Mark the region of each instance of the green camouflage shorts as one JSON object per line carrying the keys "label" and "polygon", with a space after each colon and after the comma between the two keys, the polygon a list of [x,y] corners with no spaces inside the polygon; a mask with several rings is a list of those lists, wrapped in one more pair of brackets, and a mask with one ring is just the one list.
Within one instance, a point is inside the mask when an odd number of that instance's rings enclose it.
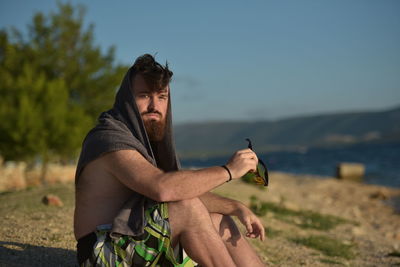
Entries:
{"label": "green camouflage shorts", "polygon": [[166,203],[161,203],[144,212],[147,222],[144,235],[139,238],[130,236],[126,236],[110,237],[111,225],[99,226],[95,232],[97,239],[90,257],[80,265],[81,267],[96,266],[158,266],[167,267],[171,266],[188,267],[194,267],[193,261],[188,256],[179,262],[175,257],[170,238],[171,236],[170,226],[168,220],[168,207]]}

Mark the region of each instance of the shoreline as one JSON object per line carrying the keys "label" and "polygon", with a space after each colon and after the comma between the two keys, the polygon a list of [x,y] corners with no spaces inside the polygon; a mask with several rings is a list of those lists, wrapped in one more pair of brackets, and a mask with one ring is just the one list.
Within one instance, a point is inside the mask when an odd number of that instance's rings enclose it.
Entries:
{"label": "shoreline", "polygon": [[[40,185],[40,176],[41,170],[39,165],[31,169],[27,169],[25,163],[21,162],[8,166],[0,165],[0,192],[16,191]],[[46,178],[46,183],[51,184],[74,182],[75,176],[76,165],[70,165],[50,164],[48,168],[48,174]],[[324,180],[329,179],[341,180],[333,176],[304,173],[273,170],[268,173],[280,173],[288,175],[288,176],[301,178],[306,177]],[[363,185],[380,186],[396,190],[400,189],[400,187],[392,186],[384,184],[368,183],[364,177],[361,182],[356,182],[356,184]],[[204,168],[208,166],[201,167],[197,166],[186,166],[182,169],[194,169]]]}
{"label": "shoreline", "polygon": [[[302,178],[303,177],[308,177],[318,179],[334,179],[339,181],[342,180],[334,176],[326,175],[322,175],[310,173],[305,173],[295,172],[276,170],[269,170],[268,173],[279,173],[286,174],[290,176]],[[393,186],[384,184],[372,183],[365,181],[365,177],[363,177],[361,181],[357,182],[353,182],[361,185],[366,185],[379,186],[386,187],[392,189],[400,189],[400,186]],[[210,166],[189,166],[182,169],[188,169],[193,170],[210,167]]]}

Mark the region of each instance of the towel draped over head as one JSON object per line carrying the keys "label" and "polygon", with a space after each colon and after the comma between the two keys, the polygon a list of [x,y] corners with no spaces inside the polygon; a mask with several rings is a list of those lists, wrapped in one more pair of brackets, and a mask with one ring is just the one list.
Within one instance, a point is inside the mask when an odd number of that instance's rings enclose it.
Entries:
{"label": "towel draped over head", "polygon": [[[117,93],[113,108],[103,113],[99,116],[98,123],[87,135],[83,142],[82,149],[78,163],[75,178],[76,185],[85,166],[105,153],[121,150],[135,150],[142,154],[150,163],[166,172],[180,169],[180,165],[176,155],[175,146],[173,141],[172,124],[171,99],[169,94],[168,108],[166,116],[165,135],[161,141],[150,143],[140,114],[135,101],[133,83],[136,72],[133,65],[127,72]],[[156,202],[132,190],[132,197],[124,204],[116,218],[114,219],[112,232],[125,235],[138,236],[143,234],[143,230],[146,223],[144,216],[144,210],[156,204]],[[96,179],[96,177],[90,177],[90,179]]]}

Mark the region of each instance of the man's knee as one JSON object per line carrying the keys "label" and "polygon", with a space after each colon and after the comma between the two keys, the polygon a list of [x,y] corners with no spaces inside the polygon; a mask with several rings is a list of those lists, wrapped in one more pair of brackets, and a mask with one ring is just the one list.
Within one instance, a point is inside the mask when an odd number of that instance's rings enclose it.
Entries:
{"label": "man's knee", "polygon": [[177,244],[176,243],[182,233],[189,232],[201,232],[203,233],[210,230],[214,230],[211,219],[210,220],[210,215],[207,209],[199,198],[190,199],[172,202],[168,202],[169,218],[172,236],[173,244]]}
{"label": "man's knee", "polygon": [[230,216],[224,215],[217,213],[211,213],[210,215],[213,222],[214,226],[221,237],[223,241],[233,243],[231,244],[235,245],[237,241],[238,240],[242,237],[241,236],[240,232],[234,221]]}
{"label": "man's knee", "polygon": [[179,221],[183,221],[187,224],[190,225],[198,223],[204,223],[204,220],[209,220],[209,214],[207,209],[199,198],[191,198],[193,199],[180,200],[182,201],[169,202],[168,205],[169,212],[170,217],[179,218]]}

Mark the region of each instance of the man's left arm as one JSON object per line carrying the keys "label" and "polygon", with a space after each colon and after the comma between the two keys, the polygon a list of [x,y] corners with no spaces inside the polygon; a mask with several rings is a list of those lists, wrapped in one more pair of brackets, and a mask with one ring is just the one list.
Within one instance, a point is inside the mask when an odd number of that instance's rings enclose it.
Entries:
{"label": "man's left arm", "polygon": [[248,208],[242,203],[238,201],[224,197],[218,195],[210,192],[208,192],[200,196],[201,200],[206,207],[210,213],[219,213],[225,215],[233,216],[237,216],[241,223],[245,226],[247,231],[246,236],[251,238],[255,238],[259,237],[263,242],[265,238],[265,230],[259,218]]}

